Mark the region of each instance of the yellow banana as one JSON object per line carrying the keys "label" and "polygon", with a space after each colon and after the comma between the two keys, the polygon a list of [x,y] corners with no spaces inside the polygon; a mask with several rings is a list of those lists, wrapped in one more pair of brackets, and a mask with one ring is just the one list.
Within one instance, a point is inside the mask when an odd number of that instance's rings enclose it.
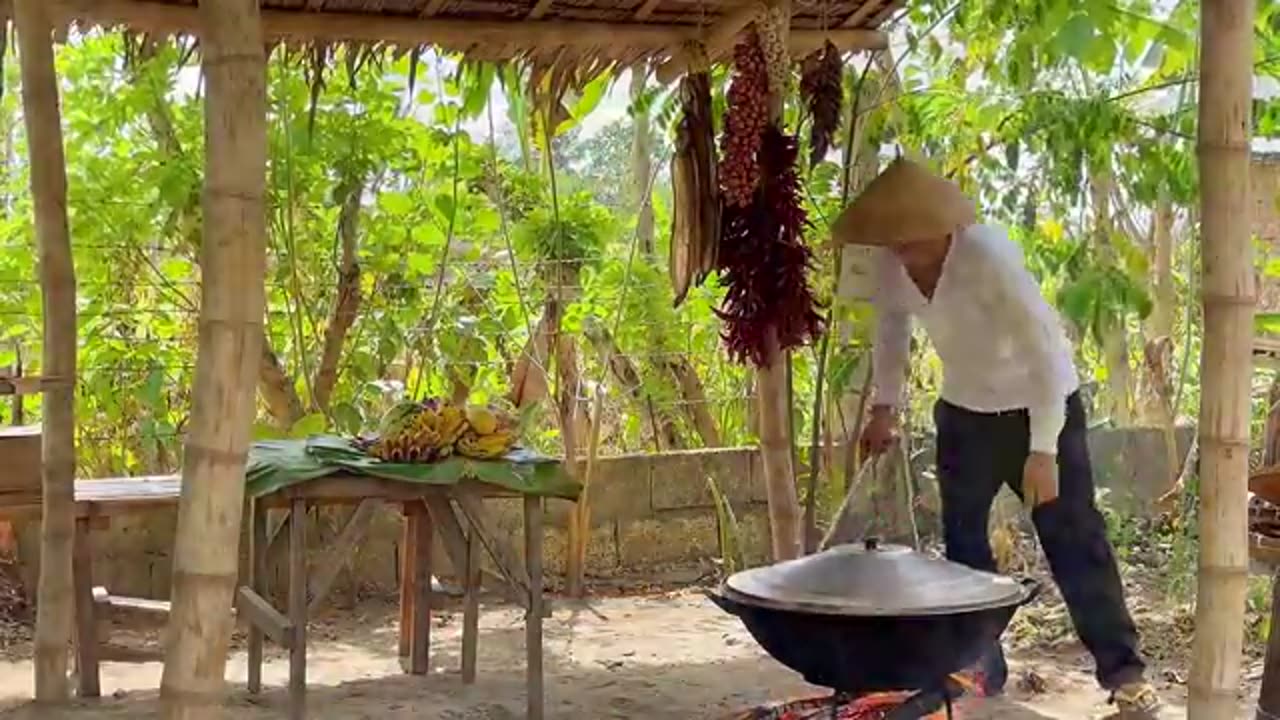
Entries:
{"label": "yellow banana", "polygon": [[473,430],[479,435],[488,435],[496,431],[498,424],[498,416],[489,408],[484,406],[474,405],[469,405],[466,409],[466,420]]}

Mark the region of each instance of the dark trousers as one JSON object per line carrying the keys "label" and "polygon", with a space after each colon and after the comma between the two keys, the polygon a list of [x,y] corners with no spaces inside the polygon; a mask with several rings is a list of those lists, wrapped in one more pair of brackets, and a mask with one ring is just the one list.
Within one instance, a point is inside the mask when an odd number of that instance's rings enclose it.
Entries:
{"label": "dark trousers", "polygon": [[[1124,593],[1103,518],[1095,504],[1095,490],[1088,451],[1085,413],[1078,394],[1073,394],[1066,401],[1066,422],[1058,440],[1059,497],[1032,510],[1032,518],[1055,580],[1066,603],[1077,634],[1095,659],[1098,682],[1108,690],[1142,679],[1145,667],[1137,651],[1138,634],[1126,606]],[[1021,498],[1023,468],[1030,449],[1029,419],[1026,410],[992,414],[974,412],[940,400],[934,409],[937,429],[937,462],[947,558],[977,569],[992,571],[997,569],[988,538],[988,515],[1001,484],[1006,484]],[[998,646],[985,664],[991,690],[1002,687],[1008,672]]]}

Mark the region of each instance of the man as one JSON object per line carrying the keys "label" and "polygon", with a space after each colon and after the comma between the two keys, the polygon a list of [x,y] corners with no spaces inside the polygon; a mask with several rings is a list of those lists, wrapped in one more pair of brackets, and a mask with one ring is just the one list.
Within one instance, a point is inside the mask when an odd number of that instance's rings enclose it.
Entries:
{"label": "man", "polygon": [[[1144,678],[1145,669],[1103,519],[1096,506],[1086,438],[1087,430],[1071,348],[1058,319],[1024,265],[1019,247],[999,228],[977,224],[973,206],[956,185],[907,160],[899,159],[886,169],[837,220],[832,232],[837,243],[878,246],[876,305],[878,320],[873,362],[876,398],[861,441],[870,454],[884,453],[895,441],[914,314],[922,322],[943,365],[943,387],[935,408],[938,472],[947,558],[981,570],[997,570],[988,538],[988,514],[1001,484],[1008,484],[1032,509],[1033,521],[1077,632],[1095,660],[1097,679],[1126,717],[1150,717],[1158,708],[1158,697]],[[1002,651],[997,645],[983,662],[989,692],[1000,693],[1008,674]]]}

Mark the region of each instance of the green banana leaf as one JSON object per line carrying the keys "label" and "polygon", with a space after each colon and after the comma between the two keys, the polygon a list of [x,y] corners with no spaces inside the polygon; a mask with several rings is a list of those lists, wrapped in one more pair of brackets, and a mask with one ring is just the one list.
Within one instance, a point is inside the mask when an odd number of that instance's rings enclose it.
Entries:
{"label": "green banana leaf", "polygon": [[569,476],[559,461],[522,448],[515,448],[503,458],[492,460],[478,460],[455,455],[435,462],[418,464],[384,462],[367,454],[347,439],[328,435],[315,435],[305,440],[278,440],[257,442],[251,447],[246,473],[246,492],[253,497],[261,497],[287,487],[341,472],[404,482],[437,485],[453,485],[465,480],[475,480],[525,494],[576,500],[581,490],[580,484]]}

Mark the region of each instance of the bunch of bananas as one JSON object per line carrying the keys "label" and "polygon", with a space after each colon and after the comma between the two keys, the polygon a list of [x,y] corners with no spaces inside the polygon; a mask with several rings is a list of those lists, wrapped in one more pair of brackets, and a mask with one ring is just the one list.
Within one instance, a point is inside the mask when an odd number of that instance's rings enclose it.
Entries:
{"label": "bunch of bananas", "polygon": [[466,409],[467,429],[457,441],[457,451],[463,456],[478,459],[490,459],[505,456],[518,442],[517,423],[511,415],[491,406],[470,405]]}
{"label": "bunch of bananas", "polygon": [[479,459],[490,459],[503,456],[515,446],[518,440],[517,423],[512,416],[496,408],[484,406],[466,406],[430,398],[423,402],[402,402],[388,410],[381,421],[378,438],[368,445],[368,452],[381,460],[392,462],[423,463],[447,457],[455,451],[464,456]]}

